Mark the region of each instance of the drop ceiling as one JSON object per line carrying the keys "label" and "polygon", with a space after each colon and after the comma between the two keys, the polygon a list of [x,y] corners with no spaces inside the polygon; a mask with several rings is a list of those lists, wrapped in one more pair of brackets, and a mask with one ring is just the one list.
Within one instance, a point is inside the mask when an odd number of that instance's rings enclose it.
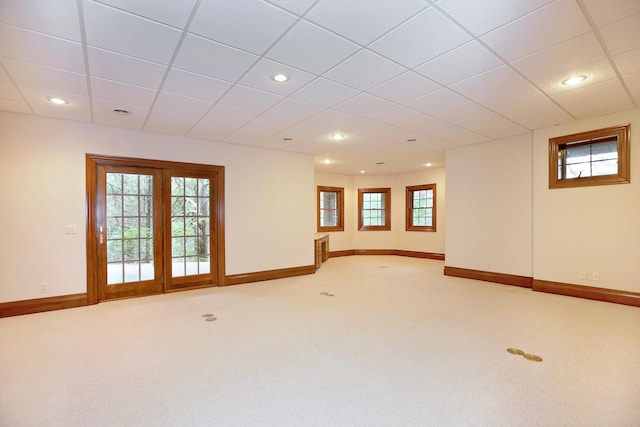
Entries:
{"label": "drop ceiling", "polygon": [[[8,111],[314,155],[316,170],[349,174],[396,174],[444,165],[444,151],[455,147],[523,134],[539,128],[638,107],[640,102],[640,0],[150,0],[0,0],[0,109]],[[566,86],[560,82],[574,75],[587,76],[578,86]],[[51,97],[63,98],[69,103],[59,106],[49,103]],[[281,72],[290,80],[280,84],[271,78]],[[345,136],[341,141],[330,139],[336,132]],[[114,113],[114,109],[128,110],[128,115]]]}

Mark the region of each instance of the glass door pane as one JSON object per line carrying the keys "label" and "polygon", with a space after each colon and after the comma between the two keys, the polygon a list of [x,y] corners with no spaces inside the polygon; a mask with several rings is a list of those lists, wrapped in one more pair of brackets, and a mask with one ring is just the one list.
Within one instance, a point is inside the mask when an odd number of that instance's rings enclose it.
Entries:
{"label": "glass door pane", "polygon": [[153,214],[153,176],[136,174],[120,173],[106,173],[106,234],[107,256],[107,285],[112,285],[149,280],[155,280],[154,259]]}
{"label": "glass door pane", "polygon": [[210,198],[210,179],[184,176],[171,176],[171,183],[171,274],[173,278],[209,274],[211,270]]}

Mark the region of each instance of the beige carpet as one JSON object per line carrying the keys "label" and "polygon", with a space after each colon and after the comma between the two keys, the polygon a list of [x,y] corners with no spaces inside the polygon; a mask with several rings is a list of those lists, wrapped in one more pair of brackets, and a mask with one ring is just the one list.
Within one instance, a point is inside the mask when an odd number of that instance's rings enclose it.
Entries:
{"label": "beige carpet", "polygon": [[[390,256],[356,256],[329,259],[315,275],[251,284],[110,302],[82,308],[0,319],[0,426],[640,426],[640,309],[624,306],[532,292],[526,289],[442,276],[443,262]],[[541,363],[505,351],[511,347],[542,357]],[[217,320],[205,322],[204,314],[213,314]]]}

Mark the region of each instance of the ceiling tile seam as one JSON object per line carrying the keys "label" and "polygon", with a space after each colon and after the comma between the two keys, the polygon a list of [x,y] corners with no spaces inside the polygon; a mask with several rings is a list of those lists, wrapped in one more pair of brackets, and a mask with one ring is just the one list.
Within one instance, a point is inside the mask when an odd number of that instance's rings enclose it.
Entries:
{"label": "ceiling tile seam", "polygon": [[[312,10],[321,0],[316,0],[312,6],[302,15],[292,14],[298,17],[289,25],[289,26],[286,30],[282,32],[278,38],[260,55],[256,55],[255,53],[236,48],[236,47],[215,41],[214,42],[245,52],[258,57],[256,61],[243,73],[237,78],[225,92],[221,94],[217,101],[208,109],[201,116],[184,134],[186,136],[210,113],[224,96],[226,96],[262,59],[268,59],[280,64],[282,63],[266,57],[268,53],[271,49],[300,22],[304,20],[304,16]],[[268,109],[275,107],[290,96],[286,96]],[[239,129],[239,128],[227,134],[221,139],[227,138]],[[185,28],[185,32],[191,23],[192,17],[190,17],[188,24]],[[241,126],[245,126],[257,118],[257,116]],[[314,74],[316,77],[307,83],[308,84],[320,77]],[[212,40],[205,37],[202,37],[208,40]],[[199,5],[201,0],[197,0]],[[296,67],[290,67],[296,69]]]}
{"label": "ceiling tile seam", "polygon": [[[576,117],[562,106],[537,85],[528,78],[501,55],[479,38],[482,36],[476,36],[445,11],[435,4],[434,7],[448,19],[462,30],[472,37],[479,44],[493,54],[508,67],[541,93],[560,109],[569,115],[573,120],[577,120],[577,117]],[[505,119],[519,126],[524,127],[520,124],[505,116],[471,99],[449,87],[446,87],[450,90],[491,111]],[[516,20],[528,15],[548,5],[546,4],[542,6],[516,19]],[[497,28],[486,33],[485,34],[495,30],[500,27]]]}
{"label": "ceiling tile seam", "polygon": [[607,59],[609,62],[624,90],[635,108],[639,106],[638,102],[634,97],[616,63],[610,51],[603,38],[599,28],[596,24],[590,12],[584,3],[584,0],[576,0],[578,5],[590,26],[594,34],[605,54]]}
{"label": "ceiling tile seam", "polygon": [[9,72],[1,61],[0,62],[0,67],[8,77],[10,81],[23,100],[30,110],[32,114],[35,114],[35,111],[27,100],[23,92],[15,81],[13,77]]}
{"label": "ceiling tile seam", "polygon": [[155,106],[164,86],[172,67],[172,66],[176,59],[187,35],[189,34],[188,30],[197,12],[202,0],[196,0],[196,1],[187,21],[185,27],[181,31],[181,35],[175,49],[169,62],[166,66],[166,69],[159,86],[149,107],[149,110],[142,124],[142,129],[146,128],[147,125]]}
{"label": "ceiling tile seam", "polygon": [[90,67],[88,53],[88,48],[86,34],[86,29],[84,15],[83,0],[76,0],[79,24],[80,34],[82,45],[83,59],[85,70],[85,77],[86,83],[90,117],[92,122],[94,122],[93,95],[92,91]]}
{"label": "ceiling tile seam", "polygon": [[106,3],[100,0],[87,0],[99,4],[103,6],[123,13],[132,16],[163,26],[175,29],[181,31],[185,30],[183,28],[153,19],[147,16],[112,5],[113,4]]}
{"label": "ceiling tile seam", "polygon": [[78,45],[80,45],[82,41],[79,41],[59,36],[54,34],[50,34],[40,31],[35,30],[25,27],[4,22],[0,21],[0,25],[2,25],[27,32],[55,39],[60,40]]}

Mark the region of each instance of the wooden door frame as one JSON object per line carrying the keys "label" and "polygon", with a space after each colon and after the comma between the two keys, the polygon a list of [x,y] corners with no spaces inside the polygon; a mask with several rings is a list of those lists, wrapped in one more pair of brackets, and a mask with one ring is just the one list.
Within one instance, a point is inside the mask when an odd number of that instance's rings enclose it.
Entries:
{"label": "wooden door frame", "polygon": [[135,166],[162,169],[178,169],[183,171],[204,172],[216,174],[216,203],[215,210],[218,214],[211,220],[216,222],[217,231],[215,241],[216,258],[210,261],[216,264],[217,276],[215,286],[224,286],[225,275],[224,200],[224,166],[209,165],[124,157],[93,154],[86,153],[85,158],[86,170],[86,246],[87,286],[87,304],[98,304],[98,278],[97,259],[98,237],[96,212],[97,176],[97,169],[99,165],[121,166]]}

